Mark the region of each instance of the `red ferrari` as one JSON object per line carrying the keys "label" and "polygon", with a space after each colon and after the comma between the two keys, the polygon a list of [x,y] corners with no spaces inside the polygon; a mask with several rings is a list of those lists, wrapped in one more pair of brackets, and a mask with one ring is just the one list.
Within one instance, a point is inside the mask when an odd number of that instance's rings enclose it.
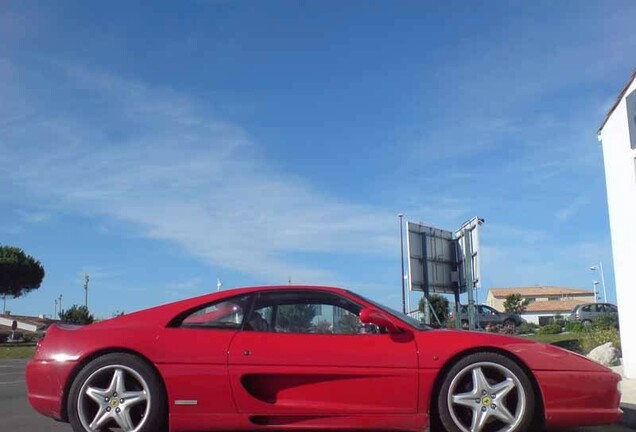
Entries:
{"label": "red ferrari", "polygon": [[33,407],[42,414],[70,423],[74,431],[101,431],[114,427],[127,432],[249,430],[378,430],[472,432],[523,432],[550,428],[613,423],[621,418],[618,374],[584,357],[552,346],[524,339],[485,333],[429,329],[417,321],[344,289],[319,287],[289,286],[229,290],[165,305],[85,326],[55,325],[50,328],[27,367],[28,398]]}

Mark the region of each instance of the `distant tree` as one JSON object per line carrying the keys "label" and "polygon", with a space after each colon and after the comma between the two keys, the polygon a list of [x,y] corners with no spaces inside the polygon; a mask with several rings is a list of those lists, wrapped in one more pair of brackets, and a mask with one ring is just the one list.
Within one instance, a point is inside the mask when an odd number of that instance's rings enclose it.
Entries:
{"label": "distant tree", "polygon": [[0,296],[17,298],[27,293],[32,290],[39,288],[45,275],[44,269],[40,262],[33,257],[24,253],[22,249],[11,246],[0,246]]}
{"label": "distant tree", "polygon": [[113,318],[118,317],[125,315],[125,311],[117,310],[111,314]]}
{"label": "distant tree", "polygon": [[524,312],[529,304],[529,299],[523,299],[521,295],[517,293],[518,294],[511,294],[505,297],[504,306],[505,311],[509,313],[515,313],[520,314]]}
{"label": "distant tree", "polygon": [[277,314],[277,324],[278,326],[291,332],[308,332],[313,320],[317,313],[316,305],[308,304],[295,304],[293,305],[285,305],[279,306]]}
{"label": "distant tree", "polygon": [[83,305],[79,306],[74,304],[72,307],[66,310],[59,314],[60,320],[65,323],[74,324],[78,324],[85,325],[93,323],[95,320],[94,316],[90,314],[87,307]]}
{"label": "distant tree", "polygon": [[332,324],[328,321],[324,319],[316,322],[314,326],[316,333],[332,333]]}
{"label": "distant tree", "polygon": [[339,318],[337,325],[337,332],[347,334],[356,334],[360,332],[361,324],[359,317],[356,315],[347,313]]}
{"label": "distant tree", "polygon": [[[449,314],[449,302],[447,298],[438,294],[434,294],[429,297],[431,307],[439,319],[442,325],[447,321]],[[421,313],[425,314],[426,306],[425,297],[422,297],[419,303],[418,308]],[[436,322],[435,318],[431,315],[431,322]]]}

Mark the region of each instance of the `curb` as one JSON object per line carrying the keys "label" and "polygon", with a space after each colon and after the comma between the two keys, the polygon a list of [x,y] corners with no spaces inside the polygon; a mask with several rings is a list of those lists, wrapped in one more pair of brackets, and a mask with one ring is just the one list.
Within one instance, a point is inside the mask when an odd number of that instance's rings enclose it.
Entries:
{"label": "curb", "polygon": [[622,425],[632,429],[636,429],[636,405],[627,403],[621,404],[621,409],[623,410],[624,414],[620,422]]}

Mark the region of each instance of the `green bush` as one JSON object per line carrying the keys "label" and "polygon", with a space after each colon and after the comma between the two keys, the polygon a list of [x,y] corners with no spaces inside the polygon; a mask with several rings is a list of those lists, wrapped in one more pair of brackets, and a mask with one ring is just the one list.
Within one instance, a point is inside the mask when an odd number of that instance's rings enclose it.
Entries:
{"label": "green bush", "polygon": [[37,341],[37,335],[33,333],[25,333],[23,339],[24,337],[24,342],[28,343],[32,343]]}
{"label": "green bush", "polygon": [[518,334],[532,334],[536,333],[537,330],[539,326],[533,323],[528,323],[524,322],[519,325],[516,330]]}
{"label": "green bush", "polygon": [[591,328],[584,330],[581,334],[580,339],[580,343],[582,351],[587,354],[593,349],[608,342],[612,342],[613,346],[620,350],[621,348],[620,334],[617,328],[613,327],[609,328],[602,328],[591,326]]}
{"label": "green bush", "polygon": [[561,332],[561,327],[560,325],[556,323],[552,323],[544,326],[540,328],[539,329],[537,333],[541,335],[556,334],[562,333]]}
{"label": "green bush", "polygon": [[578,321],[570,321],[566,323],[565,328],[566,331],[576,333],[581,333],[584,329],[584,327],[582,323]]}
{"label": "green bush", "polygon": [[556,314],[554,317],[554,323],[558,324],[561,328],[565,327],[566,325],[566,321],[562,314]]}
{"label": "green bush", "polygon": [[594,329],[618,329],[618,320],[616,315],[603,314],[594,319],[591,326]]}
{"label": "green bush", "polygon": [[449,329],[455,329],[456,327],[456,323],[455,318],[447,318],[443,326]]}

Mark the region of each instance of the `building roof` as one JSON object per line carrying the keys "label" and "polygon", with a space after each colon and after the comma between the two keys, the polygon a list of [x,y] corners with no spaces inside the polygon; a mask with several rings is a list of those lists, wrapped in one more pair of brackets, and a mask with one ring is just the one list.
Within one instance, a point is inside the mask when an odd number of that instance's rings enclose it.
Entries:
{"label": "building roof", "polygon": [[636,78],[636,68],[632,74],[630,78],[624,87],[621,91],[615,102],[610,109],[607,114],[598,130],[599,135],[609,119],[624,97],[632,83]]}
{"label": "building roof", "polygon": [[493,297],[498,298],[504,298],[509,295],[514,294],[519,294],[523,297],[563,296],[569,295],[590,296],[594,296],[593,292],[589,290],[568,288],[553,286],[534,286],[532,287],[498,288],[494,288],[489,290]]}
{"label": "building roof", "polygon": [[0,314],[0,318],[4,318],[10,320],[15,320],[22,323],[27,324],[35,325],[39,328],[44,327],[48,327],[52,323],[56,321],[49,318],[42,318],[29,316],[13,315]]}
{"label": "building roof", "polygon": [[551,312],[569,312],[574,309],[577,305],[585,303],[579,300],[575,300],[569,299],[570,300],[546,301],[542,301],[534,302],[528,305],[524,313]]}

